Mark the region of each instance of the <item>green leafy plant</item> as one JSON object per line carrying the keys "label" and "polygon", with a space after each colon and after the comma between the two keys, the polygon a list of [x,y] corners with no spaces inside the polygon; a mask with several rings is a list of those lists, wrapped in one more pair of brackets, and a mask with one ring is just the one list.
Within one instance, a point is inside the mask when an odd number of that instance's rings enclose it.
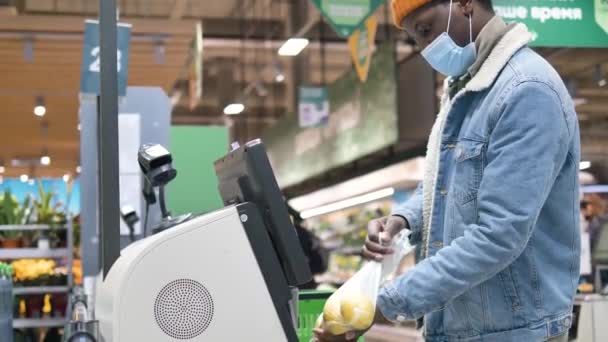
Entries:
{"label": "green leafy plant", "polygon": [[62,207],[62,203],[58,202],[53,204],[54,193],[50,191],[46,192],[43,188],[42,183],[38,180],[38,198],[34,200],[33,205],[35,213],[35,224],[45,224],[51,226],[49,233],[51,240],[53,240],[55,245],[59,244],[62,240],[65,240],[65,232],[61,230],[52,229],[58,225],[62,225],[66,223],[66,215]]}
{"label": "green leafy plant", "polygon": [[37,224],[46,224],[50,225],[59,224],[63,222],[65,217],[60,209],[61,204],[57,203],[54,205],[51,204],[53,198],[55,194],[52,192],[45,192],[40,181],[39,180],[38,185],[39,198],[34,201],[34,206],[36,218],[35,220]]}
{"label": "green leafy plant", "polygon": [[[19,204],[18,200],[9,192],[6,192],[1,195],[0,204],[0,225],[18,225],[27,223],[29,221],[31,213],[31,201],[30,197],[26,197],[23,203]],[[6,239],[18,239],[21,235],[19,231],[4,231],[2,236]]]}

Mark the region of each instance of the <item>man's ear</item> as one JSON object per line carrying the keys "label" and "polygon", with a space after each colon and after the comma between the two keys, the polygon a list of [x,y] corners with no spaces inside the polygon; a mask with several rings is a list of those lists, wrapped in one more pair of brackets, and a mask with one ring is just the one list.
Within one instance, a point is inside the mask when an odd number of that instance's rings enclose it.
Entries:
{"label": "man's ear", "polygon": [[462,9],[464,15],[468,17],[469,16],[473,14],[473,0],[458,0],[459,7]]}

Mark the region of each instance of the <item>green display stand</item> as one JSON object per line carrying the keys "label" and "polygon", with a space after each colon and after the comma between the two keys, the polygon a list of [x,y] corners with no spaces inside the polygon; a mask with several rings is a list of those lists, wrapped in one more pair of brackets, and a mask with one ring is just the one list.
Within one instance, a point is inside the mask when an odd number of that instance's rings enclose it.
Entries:
{"label": "green display stand", "polygon": [[177,215],[187,213],[205,213],[221,208],[223,204],[218,191],[217,177],[214,170],[214,162],[225,155],[228,151],[228,131],[226,127],[208,126],[172,126],[170,132],[170,148],[173,158],[173,164],[178,173],[176,179],[168,185],[168,204],[172,214]]}
{"label": "green display stand", "polygon": [[[310,342],[313,336],[312,332],[314,328],[317,319],[322,313],[326,301],[333,292],[331,291],[302,291],[299,295],[299,301],[298,305],[299,315],[298,337],[300,342]],[[358,341],[363,342],[365,338],[361,337]]]}

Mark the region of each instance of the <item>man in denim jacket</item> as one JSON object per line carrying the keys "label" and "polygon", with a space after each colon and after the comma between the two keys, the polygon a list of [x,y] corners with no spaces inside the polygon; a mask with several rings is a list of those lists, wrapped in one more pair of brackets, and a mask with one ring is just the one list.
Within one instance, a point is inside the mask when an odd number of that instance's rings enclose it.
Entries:
{"label": "man in denim jacket", "polygon": [[[573,103],[559,75],[546,61],[527,46],[532,36],[523,24],[507,24],[494,14],[490,0],[392,0],[395,22],[409,33],[423,50],[422,54],[435,69],[447,75],[441,108],[429,139],[424,179],[410,200],[388,217],[370,223],[364,253],[369,258],[381,259],[392,251],[379,243],[379,232],[386,232],[393,236],[406,227],[412,231],[411,241],[419,245],[421,260],[415,267],[382,288],[378,300],[379,316],[392,321],[423,319],[426,341],[447,342],[465,341],[506,342],[566,341],[579,274],[579,197],[578,173],[580,149],[579,129]],[[317,330],[317,341],[353,341],[360,332],[336,337]]]}

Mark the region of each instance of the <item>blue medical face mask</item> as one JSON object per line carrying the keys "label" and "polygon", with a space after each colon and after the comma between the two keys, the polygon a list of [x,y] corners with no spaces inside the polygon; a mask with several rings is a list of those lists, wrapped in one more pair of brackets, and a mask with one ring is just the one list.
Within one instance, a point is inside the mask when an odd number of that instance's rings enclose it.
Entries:
{"label": "blue medical face mask", "polygon": [[452,11],[452,0],[450,5],[447,30],[439,36],[420,53],[434,69],[446,76],[456,77],[464,74],[467,70],[475,61],[477,53],[475,44],[472,38],[472,16],[469,14],[470,42],[466,47],[461,47],[456,44],[449,35],[450,26]]}

